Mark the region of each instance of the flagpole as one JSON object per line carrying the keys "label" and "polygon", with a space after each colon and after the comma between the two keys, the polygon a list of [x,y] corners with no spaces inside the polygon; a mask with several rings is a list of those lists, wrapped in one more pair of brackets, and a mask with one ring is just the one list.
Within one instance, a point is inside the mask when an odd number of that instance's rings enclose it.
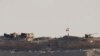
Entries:
{"label": "flagpole", "polygon": [[69,38],[69,28],[66,28],[66,31]]}

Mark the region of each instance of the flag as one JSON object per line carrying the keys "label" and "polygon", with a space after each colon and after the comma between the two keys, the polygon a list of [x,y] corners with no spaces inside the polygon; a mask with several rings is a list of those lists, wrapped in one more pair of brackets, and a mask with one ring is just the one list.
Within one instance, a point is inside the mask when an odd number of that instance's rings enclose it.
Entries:
{"label": "flag", "polygon": [[66,28],[66,31],[69,31],[69,28]]}

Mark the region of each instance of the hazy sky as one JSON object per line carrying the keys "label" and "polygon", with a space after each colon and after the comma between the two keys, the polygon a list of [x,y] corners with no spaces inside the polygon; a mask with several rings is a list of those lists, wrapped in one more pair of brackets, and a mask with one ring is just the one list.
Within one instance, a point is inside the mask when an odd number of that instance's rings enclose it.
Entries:
{"label": "hazy sky", "polygon": [[[67,34],[65,30],[68,26],[70,29],[70,34],[73,35],[82,36],[86,33],[100,33],[100,24],[99,26],[100,22],[100,0],[0,0],[0,34],[3,34],[5,32],[9,33],[12,32],[19,32],[17,33],[26,32],[32,32],[36,35],[34,36],[62,36],[66,34]],[[100,34],[99,35],[100,37]]]}

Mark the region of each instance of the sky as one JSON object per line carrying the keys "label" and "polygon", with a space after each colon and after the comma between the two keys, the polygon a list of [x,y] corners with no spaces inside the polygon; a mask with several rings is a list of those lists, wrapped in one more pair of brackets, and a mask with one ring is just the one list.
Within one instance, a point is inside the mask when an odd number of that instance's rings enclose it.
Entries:
{"label": "sky", "polygon": [[24,32],[28,33],[29,32],[33,32],[36,37],[41,36],[45,36],[58,37],[62,36],[67,35],[68,32],[64,31],[67,29],[65,28],[70,28],[69,31],[70,35],[80,36],[84,36],[85,33],[99,33],[96,35],[100,36],[100,24],[99,26],[100,22],[100,0],[0,0],[0,34],[7,33],[17,32],[18,33]]}

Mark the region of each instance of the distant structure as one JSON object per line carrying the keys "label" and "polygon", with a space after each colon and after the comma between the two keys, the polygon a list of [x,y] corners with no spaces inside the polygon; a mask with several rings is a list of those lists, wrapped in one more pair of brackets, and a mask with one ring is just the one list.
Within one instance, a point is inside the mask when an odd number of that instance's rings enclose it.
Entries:
{"label": "distant structure", "polygon": [[85,38],[91,38],[92,37],[91,34],[85,34]]}
{"label": "distant structure", "polygon": [[85,38],[93,38],[93,36],[91,35],[97,34],[99,33],[94,33],[92,34],[85,34]]}
{"label": "distant structure", "polygon": [[34,37],[34,34],[32,33],[27,33],[26,38],[27,41],[33,41]]}
{"label": "distant structure", "polygon": [[20,35],[14,32],[15,33],[9,33],[11,34],[4,33],[4,37],[8,39],[15,39],[15,40],[19,39],[23,39],[24,40],[25,39],[27,41],[33,41],[34,37],[34,34],[32,33],[21,33]]}
{"label": "distant structure", "polygon": [[17,38],[18,34],[18,33],[15,32],[10,34],[13,38]]}
{"label": "distant structure", "polygon": [[9,33],[11,34],[4,33],[4,37],[8,38],[9,39],[16,39],[18,37],[18,33],[14,32],[15,33]]}
{"label": "distant structure", "polygon": [[69,28],[66,28],[67,35],[69,36]]}

